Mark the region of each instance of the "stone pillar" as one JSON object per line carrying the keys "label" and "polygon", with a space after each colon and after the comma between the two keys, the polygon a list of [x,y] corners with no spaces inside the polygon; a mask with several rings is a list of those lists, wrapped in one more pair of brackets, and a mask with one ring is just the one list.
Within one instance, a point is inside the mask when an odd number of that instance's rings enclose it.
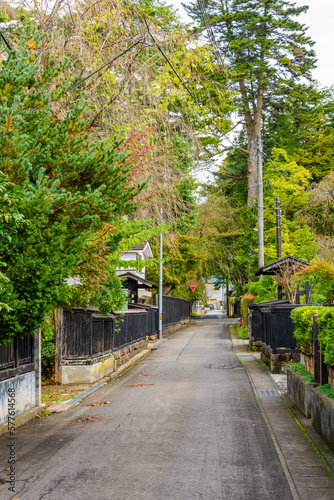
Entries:
{"label": "stone pillar", "polygon": [[55,316],[55,330],[56,328],[55,337],[55,382],[61,385],[62,381],[62,348],[63,326],[63,309],[57,308]]}
{"label": "stone pillar", "polygon": [[35,406],[41,406],[41,331],[40,329],[35,332],[34,339],[34,369],[36,373],[36,377],[35,394],[36,394],[35,401]]}

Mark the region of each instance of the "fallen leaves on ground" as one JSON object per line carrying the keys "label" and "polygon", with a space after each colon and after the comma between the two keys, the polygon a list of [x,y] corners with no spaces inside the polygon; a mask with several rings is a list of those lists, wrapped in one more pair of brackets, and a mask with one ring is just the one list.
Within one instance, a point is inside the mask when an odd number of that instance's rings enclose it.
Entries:
{"label": "fallen leaves on ground", "polygon": [[154,377],[160,377],[168,375],[166,374],[150,374],[142,372],[141,375],[145,376]]}
{"label": "fallen leaves on ground", "polygon": [[136,383],[129,386],[130,387],[139,387],[148,386],[152,386],[155,384],[136,384]]}
{"label": "fallen leaves on ground", "polygon": [[85,403],[86,406],[99,406],[106,405],[111,403],[111,401],[102,401],[104,402],[94,403]]}
{"label": "fallen leaves on ground", "polygon": [[100,420],[100,416],[97,415],[93,417],[87,417],[83,419],[79,419],[79,420],[71,423],[75,424],[80,424],[90,422],[96,422]]}

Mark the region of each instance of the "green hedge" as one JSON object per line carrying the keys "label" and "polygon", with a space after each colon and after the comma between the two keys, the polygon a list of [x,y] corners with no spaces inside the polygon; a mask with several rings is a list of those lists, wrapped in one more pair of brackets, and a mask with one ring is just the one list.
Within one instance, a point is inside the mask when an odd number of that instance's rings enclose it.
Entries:
{"label": "green hedge", "polygon": [[318,316],[317,320],[319,327],[318,337],[321,350],[324,355],[324,359],[325,363],[330,365],[334,365],[334,308],[330,307],[324,307],[320,314]]}
{"label": "green hedge", "polygon": [[243,324],[248,330],[248,308],[247,306],[255,302],[255,296],[247,293],[242,296],[240,305],[241,307],[241,315],[243,320]]}
{"label": "green hedge", "polygon": [[306,352],[312,353],[313,349],[313,323],[312,319],[315,314],[317,314],[317,322],[319,326],[318,338],[321,350],[324,355],[325,364],[334,365],[334,307],[316,306],[305,306],[292,310],[291,317],[295,326],[294,335],[299,346]]}

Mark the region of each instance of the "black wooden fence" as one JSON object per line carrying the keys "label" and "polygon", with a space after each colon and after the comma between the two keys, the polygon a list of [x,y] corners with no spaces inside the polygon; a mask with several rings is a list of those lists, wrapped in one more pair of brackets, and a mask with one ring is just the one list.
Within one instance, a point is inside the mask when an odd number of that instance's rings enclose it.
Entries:
{"label": "black wooden fence", "polygon": [[263,309],[267,308],[271,306],[282,304],[290,304],[289,300],[277,300],[259,303],[248,304],[248,308],[251,313],[251,330],[250,334],[253,342],[259,342],[263,341],[264,331],[264,322]]}
{"label": "black wooden fence", "polygon": [[116,350],[124,346],[145,338],[150,335],[156,332],[147,332],[147,319],[148,313],[144,310],[132,310],[122,314],[115,315],[114,326],[114,349]]}
{"label": "black wooden fence", "polygon": [[0,380],[2,380],[26,373],[34,370],[33,349],[33,344],[34,340],[33,336],[28,335],[22,338],[16,338],[7,346],[0,346]]}
{"label": "black wooden fence", "polygon": [[299,305],[295,305],[288,303],[282,303],[285,301],[271,301],[273,302],[253,304],[248,306],[252,313],[252,330],[251,334],[253,342],[261,340],[263,346],[269,349],[273,354],[294,352],[298,351],[295,337],[293,336],[294,326],[290,315],[292,310],[297,307],[302,307]]}
{"label": "black wooden fence", "polygon": [[189,319],[191,314],[191,308],[190,301],[188,300],[174,297],[163,295],[162,308],[163,309],[162,322],[163,328],[166,327],[175,325],[181,321]]}
{"label": "black wooden fence", "polygon": [[[69,311],[63,311],[61,330],[61,334],[57,336],[59,349],[61,350],[61,359],[69,361],[78,359],[91,364],[95,359],[108,354],[122,347],[157,333],[158,329],[158,307],[144,304],[129,304],[129,310],[111,315],[104,315],[96,314],[96,310],[92,309],[88,310],[76,309]],[[190,317],[190,304],[188,300],[163,295],[163,327],[172,326]]]}

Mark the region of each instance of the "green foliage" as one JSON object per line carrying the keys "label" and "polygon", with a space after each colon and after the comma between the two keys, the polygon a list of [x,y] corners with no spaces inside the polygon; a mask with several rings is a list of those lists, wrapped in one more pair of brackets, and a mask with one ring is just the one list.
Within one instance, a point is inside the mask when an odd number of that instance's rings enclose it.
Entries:
{"label": "green foliage", "polygon": [[240,325],[237,325],[236,330],[236,337],[242,339],[246,339],[250,336],[249,335],[247,324],[240,327]]}
{"label": "green foliage", "polygon": [[48,317],[41,330],[41,356],[42,378],[50,381],[54,378],[55,358],[55,352],[56,354],[55,345],[55,334],[51,324],[50,318]]}
{"label": "green foliage", "polygon": [[[0,301],[8,306],[0,310],[0,343],[8,344],[15,335],[32,334],[43,322],[46,314],[66,296],[68,286],[65,279],[78,274],[85,280],[85,263],[100,259],[99,255],[94,256],[90,242],[108,225],[112,225],[117,219],[135,211],[135,197],[146,186],[130,184],[128,178],[132,167],[127,161],[126,151],[120,149],[121,141],[112,136],[102,140],[88,130],[87,122],[84,118],[83,103],[77,102],[65,112],[61,111],[63,95],[53,86],[53,79],[65,65],[55,68],[52,64],[40,73],[36,63],[35,49],[41,38],[28,30],[21,34],[20,45],[8,58],[1,61],[0,88],[2,103],[0,110],[0,169],[5,173],[0,183],[14,184],[12,198],[9,210],[10,216],[0,228],[1,233],[8,232],[0,240],[0,261],[6,263],[5,271],[6,277],[0,289]],[[0,194],[2,206],[6,201],[1,189]]]}
{"label": "green foliage", "polygon": [[321,350],[324,356],[324,363],[334,366],[334,312],[332,307],[324,307],[318,314],[317,321],[319,328],[318,334],[318,338]]}
{"label": "green foliage", "polygon": [[305,306],[294,309],[291,313],[291,317],[294,324],[295,325],[294,336],[297,340],[298,345],[302,347],[303,350],[310,353],[313,352],[313,316],[317,314],[318,332],[318,338],[321,350],[324,355],[325,364],[334,365],[334,311],[332,307],[318,306]]}
{"label": "green foliage", "polygon": [[270,148],[273,146],[284,149],[296,163],[310,172],[313,180],[318,181],[334,169],[333,158],[330,152],[333,147],[334,136],[333,119],[333,89],[321,89],[311,85],[300,85],[296,87],[292,85],[286,88],[286,95],[277,97],[274,105],[266,111],[262,136],[266,145]]}
{"label": "green foliage", "polygon": [[322,385],[315,388],[324,395],[332,399],[334,399],[334,391],[330,384],[326,384]]}
{"label": "green foliage", "polygon": [[314,377],[311,373],[306,370],[304,365],[301,363],[291,363],[289,366],[292,370],[297,372],[297,373],[303,377],[306,382],[310,382],[310,383],[314,382]]}
{"label": "green foliage", "polygon": [[244,327],[248,329],[248,308],[247,306],[255,302],[255,296],[248,293],[246,293],[246,294],[242,296],[241,301],[240,308],[241,306],[241,313]]}
{"label": "green foliage", "polygon": [[261,280],[247,283],[243,288],[244,292],[247,292],[255,297],[256,302],[264,302],[278,299],[277,298],[277,284],[276,277],[272,276],[262,276]]}
{"label": "green foliage", "polygon": [[293,309],[291,313],[291,317],[295,327],[293,335],[296,339],[298,344],[305,352],[309,353],[313,352],[313,316],[320,313],[323,308],[322,306],[304,306]]}
{"label": "green foliage", "polygon": [[326,303],[334,303],[334,265],[319,259],[316,259],[310,263],[310,265],[306,267],[299,271],[296,275],[309,280],[313,290],[323,296]]}

